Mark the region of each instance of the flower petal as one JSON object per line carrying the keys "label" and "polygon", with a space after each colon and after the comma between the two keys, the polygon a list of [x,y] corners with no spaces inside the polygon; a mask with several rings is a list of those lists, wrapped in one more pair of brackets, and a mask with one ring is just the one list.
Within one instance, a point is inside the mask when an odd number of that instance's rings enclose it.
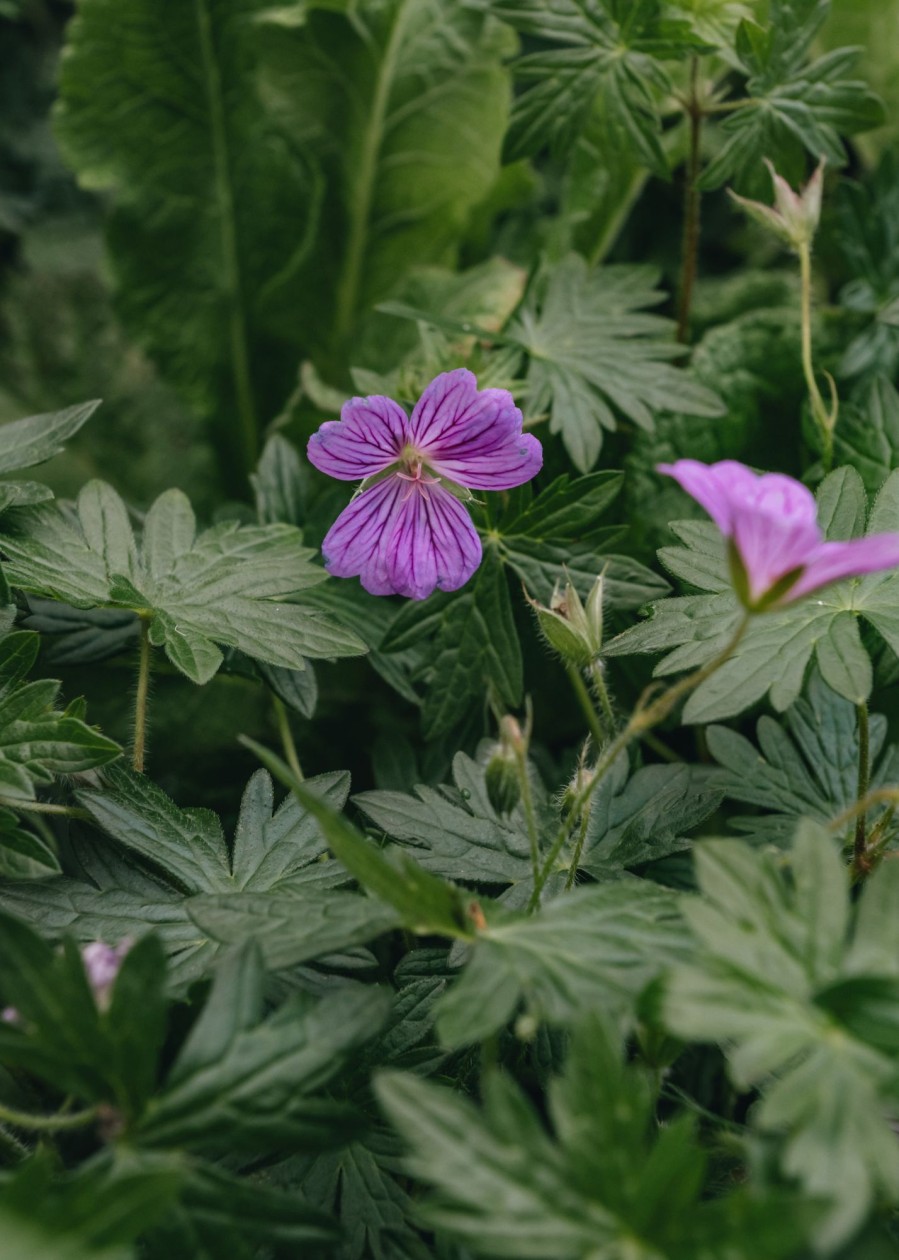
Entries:
{"label": "flower petal", "polygon": [[789,591],[784,602],[790,602],[833,582],[852,576],[858,576],[899,566],[899,533],[883,533],[845,542],[827,542],[819,544],[808,560],[804,571],[794,586]]}
{"label": "flower petal", "polygon": [[326,421],[309,440],[307,450],[309,460],[319,470],[335,478],[346,480],[361,480],[384,470],[394,463],[409,439],[409,421],[403,409],[391,399],[383,396],[353,397],[342,408],[340,421]]}
{"label": "flower petal", "polygon": [[710,466],[691,459],[681,459],[672,464],[657,464],[657,471],[674,478],[686,492],[703,507],[726,536],[731,536],[735,502],[741,501],[752,492],[758,478],[750,469],[736,461],[721,461]]}
{"label": "flower petal", "polygon": [[435,483],[426,485],[424,494],[409,482],[392,475],[357,496],[340,515],[323,542],[322,549],[328,571],[338,577],[360,577],[364,588],[374,595],[396,594],[423,600],[437,588],[448,591],[463,586],[481,562],[481,543],[466,510],[455,497]]}
{"label": "flower petal", "polygon": [[541,444],[534,436],[522,434],[522,414],[508,390],[494,388],[478,391],[476,377],[465,368],[439,375],[424,391],[412,414],[410,424],[414,445],[424,456],[429,467],[437,473],[471,489],[507,489],[528,481],[539,471],[543,460]]}

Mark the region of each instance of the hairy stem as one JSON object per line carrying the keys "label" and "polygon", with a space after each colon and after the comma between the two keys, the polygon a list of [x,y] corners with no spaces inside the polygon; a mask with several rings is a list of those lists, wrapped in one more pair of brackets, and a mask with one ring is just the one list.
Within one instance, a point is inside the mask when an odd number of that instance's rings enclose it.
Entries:
{"label": "hairy stem", "polygon": [[595,661],[590,668],[590,678],[595,694],[599,700],[608,731],[614,730],[615,720],[610,699],[603,674],[602,662]]}
{"label": "hairy stem", "polygon": [[529,840],[532,869],[535,881],[539,874],[539,837],[527,761],[527,753],[525,747],[516,747],[515,754],[515,760],[520,789],[522,806],[524,811]]}
{"label": "hairy stem", "polygon": [[[606,747],[587,783],[572,803],[569,818],[577,817],[588,804],[592,796],[619,755],[628,748],[632,741],[657,725],[667,717],[679,701],[712,675],[731,657],[745,634],[751,614],[745,613],[723,650],[704,666],[683,678],[654,699],[649,698],[653,688],[649,687],[640,699],[626,726]],[[541,893],[569,834],[569,825],[567,820],[560,828],[535,881],[534,889],[528,904],[529,911],[535,909],[539,903]]]}
{"label": "hairy stem", "polygon": [[836,420],[837,405],[835,395],[829,409],[825,403],[815,378],[812,349],[812,297],[811,250],[809,242],[803,242],[798,248],[800,267],[801,297],[801,347],[802,367],[814,420],[819,430],[822,444],[822,466],[825,474],[831,471],[833,463],[833,431]]}
{"label": "hairy stem", "polygon": [[690,95],[685,104],[688,113],[690,133],[688,157],[684,191],[684,217],[676,340],[682,343],[688,342],[690,312],[697,269],[700,233],[701,195],[698,185],[701,160],[701,137],[703,113],[698,94],[699,58],[694,56],[691,62]]}
{"label": "hairy stem", "polygon": [[605,741],[606,735],[580,671],[574,664],[566,663],[565,668],[571,685],[588,725],[595,746],[598,752]]}
{"label": "hairy stem", "polygon": [[10,1108],[0,1102],[0,1122],[22,1130],[37,1132],[48,1132],[71,1130],[85,1127],[95,1121],[98,1115],[98,1110],[95,1106],[79,1112],[67,1114],[60,1113],[52,1115],[35,1115]]}
{"label": "hairy stem", "polygon": [[[870,779],[869,728],[868,705],[863,701],[856,706],[858,729],[858,739],[859,745],[856,801],[860,803],[864,801],[869,791]],[[853,862],[858,868],[866,859],[866,826],[867,810],[861,809],[856,819],[853,848]]]}
{"label": "hairy stem", "polygon": [[140,640],[138,674],[134,715],[132,765],[135,772],[143,772],[145,759],[146,733],[151,655],[151,647],[149,639],[149,621],[142,617]]}
{"label": "hairy stem", "polygon": [[586,838],[590,815],[590,810],[584,809],[581,815],[570,866],[565,886],[565,891],[570,891],[574,886]]}
{"label": "hairy stem", "polygon": [[273,692],[271,697],[285,759],[298,780],[302,782],[304,778],[301,768],[285,705]]}
{"label": "hairy stem", "polygon": [[0,796],[0,807],[16,811],[44,815],[52,815],[85,820],[90,820],[91,816],[86,810],[76,807]]}

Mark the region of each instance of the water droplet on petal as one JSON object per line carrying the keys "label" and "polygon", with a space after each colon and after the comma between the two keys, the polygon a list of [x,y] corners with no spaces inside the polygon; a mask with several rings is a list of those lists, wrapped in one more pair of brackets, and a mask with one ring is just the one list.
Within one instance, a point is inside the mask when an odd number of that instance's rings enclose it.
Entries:
{"label": "water droplet on petal", "polygon": [[467,801],[471,799],[471,794],[470,790],[466,788],[462,788],[460,793],[463,800]]}

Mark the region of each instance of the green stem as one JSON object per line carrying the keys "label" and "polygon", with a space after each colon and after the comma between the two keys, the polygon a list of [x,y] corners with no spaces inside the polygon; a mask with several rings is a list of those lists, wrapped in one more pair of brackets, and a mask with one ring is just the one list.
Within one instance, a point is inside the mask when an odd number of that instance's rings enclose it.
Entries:
{"label": "green stem", "polygon": [[528,769],[526,748],[516,748],[515,757],[522,803],[528,833],[533,876],[536,882],[539,871],[539,837]]}
{"label": "green stem", "polygon": [[279,697],[272,693],[271,697],[285,759],[297,779],[302,782],[304,778],[298,757],[296,747],[285,706]]}
{"label": "green stem", "polygon": [[[716,672],[733,654],[746,632],[752,614],[745,613],[724,648],[707,664],[681,680],[650,702],[648,698],[651,688],[647,689],[625,727],[606,747],[587,783],[572,803],[569,817],[577,817],[585,807],[617,758],[633,741],[665,719],[680,700]],[[561,827],[537,877],[527,909],[532,910],[537,907],[544,885],[556,862],[568,835],[568,820]]]}
{"label": "green stem", "polygon": [[585,809],[581,815],[577,836],[565,886],[565,891],[570,891],[574,885],[576,878],[586,838],[590,815],[590,811]]}
{"label": "green stem", "polygon": [[802,367],[814,420],[819,430],[822,443],[822,466],[825,474],[831,471],[833,463],[833,431],[836,420],[836,402],[835,397],[829,410],[825,403],[815,378],[812,349],[812,285],[810,244],[806,241],[798,246],[801,288],[801,347]]}
{"label": "green stem", "polygon": [[[868,793],[870,782],[869,719],[867,703],[863,701],[856,706],[858,729],[858,739],[859,745],[856,801],[861,805]],[[867,811],[862,807],[856,819],[853,848],[855,866],[860,869],[866,859],[866,825]]]}
{"label": "green stem", "polygon": [[684,219],[677,330],[676,335],[679,342],[686,343],[688,339],[691,304],[697,269],[700,232],[701,194],[698,185],[701,160],[701,136],[703,113],[698,94],[699,58],[694,56],[691,62],[690,96],[686,104],[690,130],[689,149],[684,192]]}
{"label": "green stem", "polygon": [[84,809],[56,804],[5,797],[0,797],[0,807],[15,811],[45,815],[54,815],[90,821],[91,815]]}
{"label": "green stem", "polygon": [[601,662],[596,661],[591,665],[590,672],[591,681],[595,692],[599,700],[608,729],[611,733],[615,725],[615,718],[607,688],[605,682],[603,668]]}
{"label": "green stem", "polygon": [[208,0],[194,0],[206,91],[219,228],[223,286],[228,305],[228,323],[231,363],[239,425],[237,444],[239,456],[239,489],[243,490],[246,476],[255,464],[258,450],[258,431],[251,379],[236,225],[236,213],[232,189],[230,152],[225,117],[224,95],[214,42]]}
{"label": "green stem", "polygon": [[610,217],[589,255],[589,263],[592,269],[600,264],[614,245],[649,177],[647,172],[641,169],[634,173],[614,214]]}
{"label": "green stem", "polygon": [[92,1107],[82,1111],[69,1114],[38,1115],[17,1111],[0,1102],[0,1122],[19,1129],[37,1132],[52,1132],[82,1128],[96,1120],[98,1113],[98,1107]]}
{"label": "green stem", "polygon": [[137,772],[143,772],[145,759],[146,733],[151,655],[151,647],[149,637],[149,621],[145,618],[141,618],[141,627],[137,687],[135,703],[132,763],[133,769]]}
{"label": "green stem", "polygon": [[598,752],[605,741],[606,734],[599,720],[595,707],[582,677],[580,670],[573,664],[566,662],[565,668],[575,694],[588,725],[593,740]]}
{"label": "green stem", "polygon": [[651,732],[643,732],[640,738],[647,747],[651,749],[665,761],[672,764],[677,764],[682,763],[684,759],[671,749],[661,740]]}

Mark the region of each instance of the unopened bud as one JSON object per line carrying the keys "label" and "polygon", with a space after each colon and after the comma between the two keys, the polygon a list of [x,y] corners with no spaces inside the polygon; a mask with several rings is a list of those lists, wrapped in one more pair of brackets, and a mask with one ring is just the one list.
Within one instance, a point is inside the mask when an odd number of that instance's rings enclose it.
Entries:
{"label": "unopened bud", "polygon": [[529,706],[524,731],[515,716],[506,714],[499,721],[499,738],[487,763],[485,774],[485,783],[489,799],[496,812],[502,814],[510,813],[516,806],[521,794],[521,774],[526,772],[526,760],[530,740],[532,715]]}
{"label": "unopened bud", "polygon": [[576,589],[568,578],[563,588],[556,584],[548,608],[526,596],[537,617],[539,627],[547,643],[565,662],[578,668],[585,668],[596,658],[602,646],[602,574],[593,585],[585,607]]}
{"label": "unopened bud", "polygon": [[81,955],[85,973],[99,1009],[102,1011],[108,1008],[114,983],[124,958],[133,943],[129,938],[124,938],[115,948],[100,941],[92,942],[81,948]]}
{"label": "unopened bud", "polygon": [[485,784],[489,800],[494,810],[499,814],[508,814],[515,808],[520,797],[519,774],[515,756],[498,743],[487,763],[485,773]]}
{"label": "unopened bud", "polygon": [[755,220],[771,230],[787,244],[797,250],[812,243],[820,219],[825,161],[823,157],[805,188],[798,193],[791,188],[785,179],[776,172],[771,162],[765,159],[773,181],[775,203],[774,207],[739,196],[728,189],[730,196]]}
{"label": "unopened bud", "polygon": [[595,776],[595,768],[587,765],[582,755],[574,774],[563,790],[560,803],[563,815],[578,807],[582,795],[589,787]]}

